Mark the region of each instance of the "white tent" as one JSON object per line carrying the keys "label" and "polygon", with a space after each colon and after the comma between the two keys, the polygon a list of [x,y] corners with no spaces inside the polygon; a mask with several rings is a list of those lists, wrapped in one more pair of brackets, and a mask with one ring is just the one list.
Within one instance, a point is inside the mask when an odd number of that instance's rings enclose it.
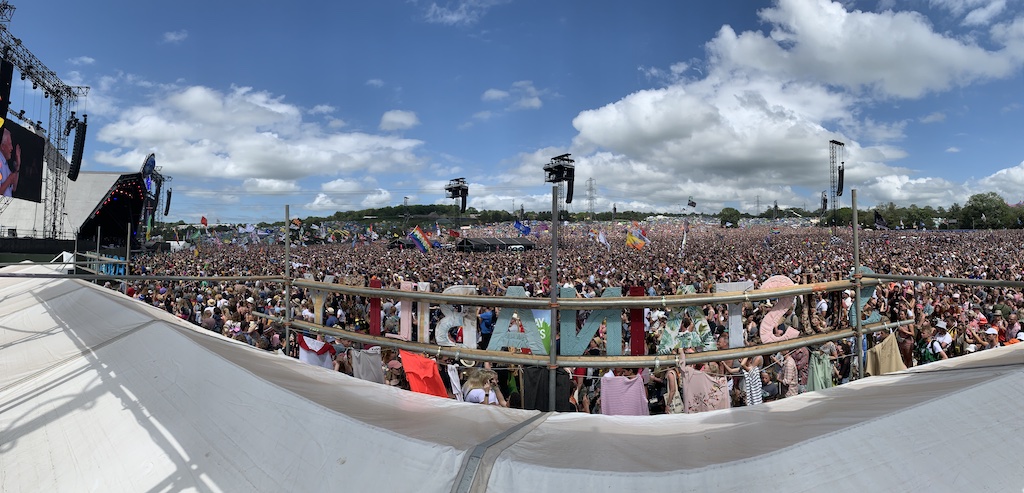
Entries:
{"label": "white tent", "polygon": [[[0,277],[0,491],[21,491],[550,491],[807,490],[868,491],[1015,490],[1024,485],[1024,420],[1024,345],[1011,346],[754,407],[683,416],[617,417],[510,410],[439,399],[365,382],[226,340],[120,294],[77,280]],[[42,266],[7,267],[3,273],[46,272]]]}

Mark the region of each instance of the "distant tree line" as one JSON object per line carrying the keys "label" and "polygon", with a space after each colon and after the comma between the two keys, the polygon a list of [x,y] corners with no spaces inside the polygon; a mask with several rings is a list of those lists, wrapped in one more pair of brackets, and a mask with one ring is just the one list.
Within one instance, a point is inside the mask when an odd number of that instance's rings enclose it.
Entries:
{"label": "distant tree line", "polygon": [[[949,208],[914,205],[901,207],[892,202],[858,211],[858,221],[864,228],[875,228],[876,210],[883,223],[892,229],[1009,229],[1024,228],[1024,206],[1008,204],[998,193],[988,192],[972,195],[964,206],[954,202]],[[349,211],[339,211],[329,216],[310,216],[302,220],[304,224],[319,224],[331,222],[353,222],[375,227],[375,231],[382,234],[400,234],[418,225],[429,231],[455,229],[461,226],[522,220],[533,221],[551,221],[551,211],[530,211],[478,210],[470,206],[463,214],[456,205],[405,205]],[[757,215],[744,213],[732,207],[726,207],[715,214],[625,211],[609,211],[596,213],[560,211],[560,220],[574,222],[599,221],[642,221],[654,215],[670,217],[691,217],[700,215],[716,217],[722,226],[738,226],[742,219],[760,218],[767,219],[804,218],[818,218],[821,226],[850,226],[853,214],[850,207],[837,208],[834,217],[831,210],[807,210],[800,208],[780,208],[773,203]],[[187,225],[183,220],[176,223],[167,223],[156,233],[173,236],[172,227]],[[281,227],[284,221],[257,223],[260,228]],[[234,226],[224,225],[223,230]]]}

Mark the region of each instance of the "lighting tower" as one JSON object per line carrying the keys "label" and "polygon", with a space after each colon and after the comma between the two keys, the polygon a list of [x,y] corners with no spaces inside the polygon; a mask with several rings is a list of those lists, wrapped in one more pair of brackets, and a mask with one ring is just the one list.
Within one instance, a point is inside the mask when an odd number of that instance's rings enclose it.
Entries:
{"label": "lighting tower", "polygon": [[447,193],[447,198],[453,198],[451,199],[461,198],[461,206],[459,210],[458,225],[461,229],[461,213],[465,213],[467,207],[468,187],[465,178],[460,177],[460,178],[451,179],[445,189]]}
{"label": "lighting tower", "polygon": [[830,158],[830,189],[831,217],[832,225],[835,225],[837,221],[837,195],[841,195],[841,191],[839,191],[839,181],[837,157],[842,153],[845,146],[845,143],[835,140],[829,140]]}
{"label": "lighting tower", "polygon": [[545,176],[545,181],[554,184],[556,201],[556,205],[552,211],[552,221],[558,221],[560,217],[559,210],[557,206],[557,202],[562,201],[566,204],[571,204],[573,196],[574,176],[575,171],[574,160],[570,158],[571,154],[564,154],[551,158],[550,162],[544,166]]}
{"label": "lighting tower", "polygon": [[557,275],[558,261],[559,207],[559,185],[565,184],[565,203],[569,204],[572,200],[575,169],[574,161],[568,153],[551,158],[550,162],[544,166],[545,182],[552,184],[552,201],[551,248],[550,277],[551,307],[549,342],[550,340],[549,357],[549,396],[548,405],[551,410],[555,410],[557,353],[555,345],[557,330],[559,326],[558,315],[558,298],[559,284]]}

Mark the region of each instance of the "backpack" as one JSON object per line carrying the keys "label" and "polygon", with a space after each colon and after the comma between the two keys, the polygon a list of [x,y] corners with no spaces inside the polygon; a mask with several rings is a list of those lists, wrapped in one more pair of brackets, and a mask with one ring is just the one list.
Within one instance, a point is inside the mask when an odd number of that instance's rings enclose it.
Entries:
{"label": "backpack", "polygon": [[939,360],[938,355],[931,351],[932,338],[927,340],[920,340],[915,346],[915,356],[919,365]]}

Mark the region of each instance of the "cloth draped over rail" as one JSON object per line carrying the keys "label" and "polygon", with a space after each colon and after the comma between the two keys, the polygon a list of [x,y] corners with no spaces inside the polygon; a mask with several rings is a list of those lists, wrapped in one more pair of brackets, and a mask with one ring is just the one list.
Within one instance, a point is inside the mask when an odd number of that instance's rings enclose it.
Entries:
{"label": "cloth draped over rail", "polygon": [[437,362],[434,360],[421,355],[404,350],[400,350],[400,357],[411,391],[448,398],[448,391],[440,375]]}
{"label": "cloth draped over rail", "polygon": [[385,380],[383,369],[382,358],[379,349],[371,351],[350,349],[352,364],[353,376],[360,379],[383,384]]}
{"label": "cloth draped over rail", "polygon": [[896,336],[890,335],[881,342],[867,352],[866,359],[866,373],[869,375],[880,375],[897,371],[907,370],[899,350],[899,345]]}
{"label": "cloth draped over rail", "polygon": [[763,403],[761,372],[760,367],[755,366],[743,371],[744,383],[743,387],[745,394],[745,404],[749,406]]}
{"label": "cloth draped over rail", "polygon": [[601,413],[607,415],[625,415],[640,416],[649,415],[649,409],[645,385],[641,377],[630,378],[622,376],[606,376],[601,378]]}
{"label": "cloth draped over rail", "polygon": [[822,351],[813,351],[810,360],[810,373],[807,386],[807,391],[814,391],[832,387],[832,365],[828,354]]}
{"label": "cloth draped over rail", "polygon": [[713,376],[684,364],[681,368],[681,389],[686,413],[693,413],[721,409],[729,409],[730,401],[727,378],[723,376]]}
{"label": "cloth draped over rail", "polygon": [[330,344],[298,333],[297,341],[299,346],[299,360],[305,363],[330,369],[333,369],[333,358],[336,353],[335,348]]}
{"label": "cloth draped over rail", "polygon": [[[541,367],[525,367],[523,375],[523,401],[524,409],[530,410],[551,411],[549,403],[549,369]],[[570,401],[572,391],[574,386],[570,374],[562,369],[556,372],[556,401],[554,411],[563,412],[577,411]]]}
{"label": "cloth draped over rail", "polygon": [[453,394],[458,401],[464,401],[465,399],[461,388],[459,384],[460,379],[459,376],[459,367],[454,364],[449,364],[445,366],[448,375],[449,387],[450,392]]}

